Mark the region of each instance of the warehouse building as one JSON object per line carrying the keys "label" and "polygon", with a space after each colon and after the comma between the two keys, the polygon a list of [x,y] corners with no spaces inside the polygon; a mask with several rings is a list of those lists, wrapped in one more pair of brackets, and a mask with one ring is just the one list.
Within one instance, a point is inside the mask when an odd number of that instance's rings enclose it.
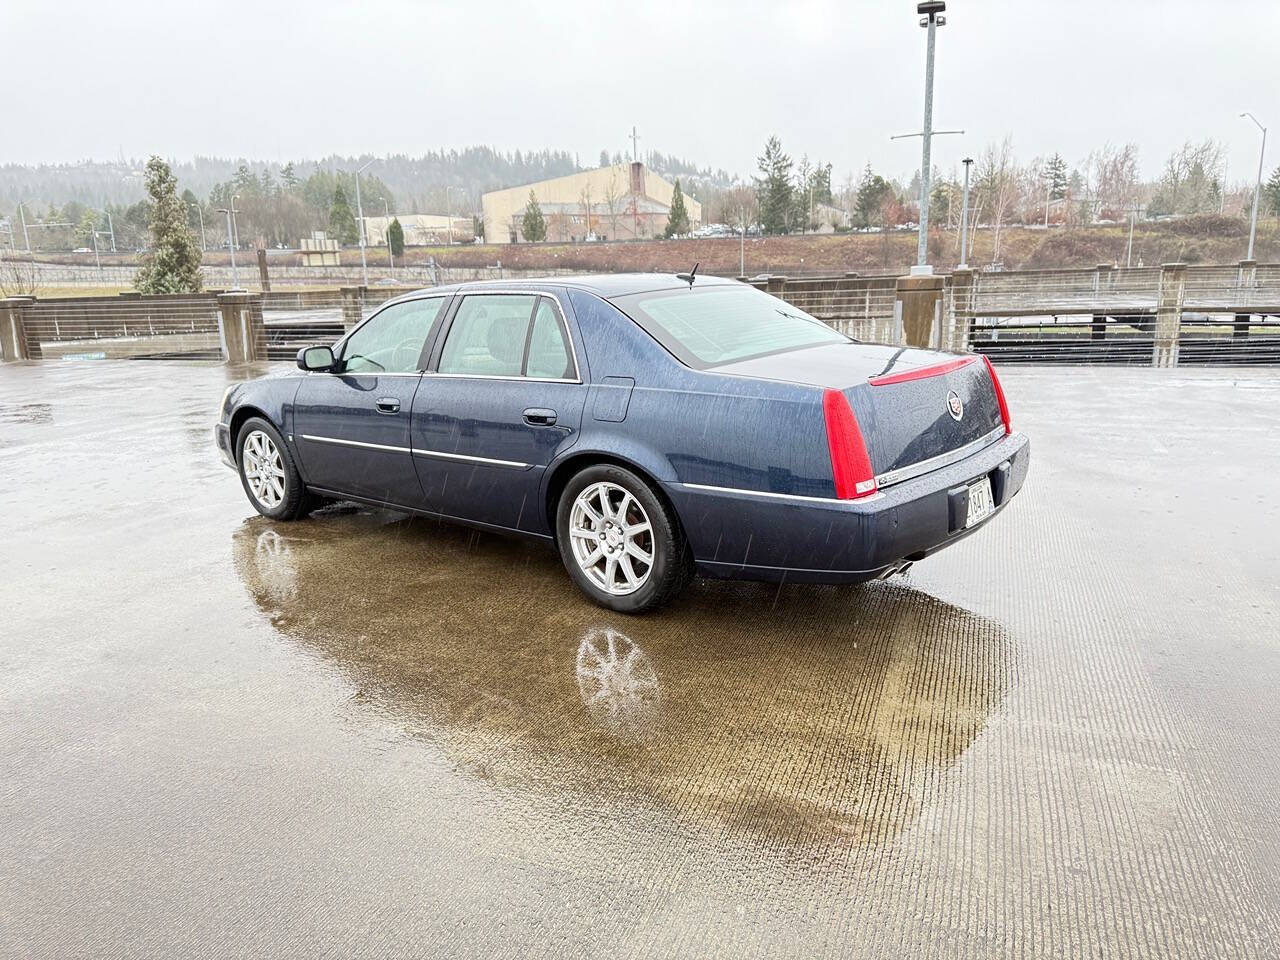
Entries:
{"label": "warehouse building", "polygon": [[[404,235],[405,245],[416,246],[469,242],[474,239],[474,223],[472,217],[449,216],[442,214],[408,214],[398,216]],[[394,217],[376,216],[366,216],[365,221],[366,241],[369,246],[382,246],[386,244],[386,231]]]}
{"label": "warehouse building", "polygon": [[[502,244],[523,242],[520,229],[531,191],[537,200],[547,226],[546,240],[556,242],[571,242],[595,239],[621,240],[662,236],[667,224],[674,185],[637,162],[616,164],[539,182],[486,193],[482,198],[485,242]],[[692,229],[700,226],[702,216],[701,204],[685,195],[684,201]]]}

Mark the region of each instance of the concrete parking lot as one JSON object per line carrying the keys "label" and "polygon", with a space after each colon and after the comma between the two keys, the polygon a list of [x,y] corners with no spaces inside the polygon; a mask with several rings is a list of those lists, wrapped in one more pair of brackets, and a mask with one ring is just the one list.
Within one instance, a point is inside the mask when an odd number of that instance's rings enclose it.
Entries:
{"label": "concrete parking lot", "polygon": [[583,601],[550,550],[342,504],[293,525],[260,520],[210,444],[215,405],[235,371],[187,363],[50,363],[0,368],[0,954],[7,956],[317,956],[1274,957],[1280,954],[1280,376],[1273,372],[1022,368],[1002,373],[1017,427],[1033,437],[1033,464],[1024,492],[992,526],[894,580],[851,589],[699,582],[674,606],[642,619],[610,614]]}

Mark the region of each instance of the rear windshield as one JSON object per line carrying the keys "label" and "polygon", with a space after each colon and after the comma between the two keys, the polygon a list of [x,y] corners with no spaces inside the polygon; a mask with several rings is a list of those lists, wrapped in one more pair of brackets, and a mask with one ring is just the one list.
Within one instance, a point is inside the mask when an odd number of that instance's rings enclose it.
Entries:
{"label": "rear windshield", "polygon": [[848,338],[793,306],[745,284],[739,284],[634,294],[616,298],[613,302],[685,364],[700,369],[780,352],[831,343],[850,342]]}

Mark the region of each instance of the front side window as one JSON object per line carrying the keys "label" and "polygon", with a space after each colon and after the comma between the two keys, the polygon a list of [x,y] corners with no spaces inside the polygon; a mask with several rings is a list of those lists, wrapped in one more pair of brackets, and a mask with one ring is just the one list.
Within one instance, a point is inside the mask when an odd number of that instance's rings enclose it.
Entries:
{"label": "front side window", "polygon": [[352,333],[345,343],[342,352],[342,368],[344,373],[406,373],[419,371],[423,347],[433,324],[445,300],[442,296],[396,304],[384,309]]}
{"label": "front side window", "polygon": [[550,299],[533,294],[493,295],[472,294],[463,299],[449,328],[438,364],[438,373],[467,376],[522,377],[545,379],[568,379],[574,376],[573,362],[558,312]]}
{"label": "front side window", "polygon": [[849,338],[792,305],[746,285],[719,285],[636,294],[620,297],[612,301],[686,365],[700,369],[779,352],[832,343],[850,342]]}

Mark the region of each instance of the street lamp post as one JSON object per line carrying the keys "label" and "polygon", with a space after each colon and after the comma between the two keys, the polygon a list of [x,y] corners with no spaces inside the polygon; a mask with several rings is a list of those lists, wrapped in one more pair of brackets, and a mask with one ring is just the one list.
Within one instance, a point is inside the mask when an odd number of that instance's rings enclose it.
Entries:
{"label": "street lamp post", "polygon": [[355,181],[357,205],[357,213],[359,220],[358,236],[362,263],[362,270],[363,284],[367,287],[369,282],[367,265],[365,225],[362,210],[360,187],[360,173],[373,163],[375,159],[371,159],[356,170],[355,175]]}
{"label": "street lamp post", "polygon": [[384,205],[384,237],[387,243],[389,258],[389,267],[392,273],[394,273],[394,255],[392,251],[390,239],[390,229],[391,221],[388,203],[385,197],[381,199]]}
{"label": "street lamp post", "polygon": [[20,201],[18,205],[24,236],[24,243],[28,256],[32,253],[29,241],[29,237],[23,209],[23,206],[26,201]]}
{"label": "street lamp post", "polygon": [[966,157],[962,162],[964,166],[964,175],[963,198],[961,220],[961,231],[960,268],[967,269],[967,253],[968,231],[967,227],[969,203],[970,170],[974,159]]}
{"label": "street lamp post", "polygon": [[1267,129],[1248,111],[1240,114],[1241,118],[1247,117],[1255,123],[1262,133],[1262,140],[1259,159],[1258,171],[1253,202],[1248,251],[1246,259],[1253,260],[1257,220],[1265,153]]}
{"label": "street lamp post", "polygon": [[1129,210],[1131,219],[1128,239],[1126,263],[1127,268],[1132,268],[1132,250],[1133,246],[1134,230],[1136,222],[1136,216],[1140,213],[1142,208],[1135,206]]}
{"label": "street lamp post", "polygon": [[921,25],[927,29],[927,46],[924,112],[922,134],[921,187],[917,267],[927,266],[928,209],[930,194],[932,125],[935,47],[936,28],[947,21],[941,16],[946,4],[940,0],[928,0],[917,5],[917,12],[922,16]]}
{"label": "street lamp post", "polygon": [[744,206],[740,205],[740,271],[739,276],[745,276],[745,238],[747,226]]}
{"label": "street lamp post", "polygon": [[[202,208],[200,204],[197,202],[191,205],[196,209],[198,214],[201,234],[202,252],[206,250],[207,246],[205,230],[203,219]],[[114,249],[114,239],[113,241],[113,251]]]}
{"label": "street lamp post", "polygon": [[452,209],[450,200],[451,191],[455,188],[447,185],[445,188],[446,198],[446,215],[448,226],[448,245],[453,245],[453,238]]}
{"label": "street lamp post", "polygon": [[238,278],[235,256],[234,227],[233,223],[234,199],[230,208],[218,208],[217,212],[222,213],[226,215],[228,240],[231,258],[231,264],[233,285],[233,289],[239,289]]}

